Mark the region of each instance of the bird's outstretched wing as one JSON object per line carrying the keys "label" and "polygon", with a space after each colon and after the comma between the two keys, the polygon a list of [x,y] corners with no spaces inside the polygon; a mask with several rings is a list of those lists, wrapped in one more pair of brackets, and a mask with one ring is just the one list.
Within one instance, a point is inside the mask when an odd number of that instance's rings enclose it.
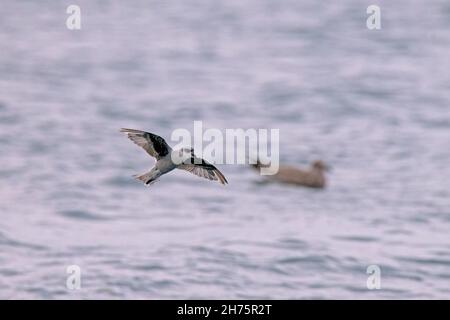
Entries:
{"label": "bird's outstretched wing", "polygon": [[119,131],[126,133],[129,139],[139,146],[143,148],[150,156],[154,157],[158,160],[163,157],[167,155],[171,150],[170,146],[166,142],[164,139],[157,135],[147,132],[139,130],[123,128]]}
{"label": "bird's outstretched wing", "polygon": [[188,171],[198,176],[203,177],[210,180],[218,180],[222,184],[227,184],[228,182],[223,174],[213,165],[202,159],[196,158],[191,158],[190,163],[182,164],[177,167],[177,168]]}

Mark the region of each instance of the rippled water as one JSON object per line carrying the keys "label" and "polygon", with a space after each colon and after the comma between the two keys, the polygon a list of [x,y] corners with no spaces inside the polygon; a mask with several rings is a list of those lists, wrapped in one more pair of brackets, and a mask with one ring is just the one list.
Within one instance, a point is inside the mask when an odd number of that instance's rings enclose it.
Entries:
{"label": "rippled water", "polygon": [[[371,32],[365,26],[368,1],[231,0],[223,1],[130,1],[126,3],[99,1],[77,1],[82,10],[82,31],[68,31],[65,26],[67,4],[50,1],[9,1],[0,5],[0,299],[55,298],[70,299],[89,298],[448,298],[450,293],[450,3],[446,1],[380,1],[383,29]],[[245,166],[220,166],[230,183],[227,187],[175,171],[148,189],[130,178],[151,166],[151,159],[117,131],[121,127],[146,129],[168,138],[174,128],[192,129],[194,120],[203,120],[206,128],[280,128],[281,162],[302,165],[320,157],[332,166],[327,190],[321,191],[261,183],[263,179]],[[66,266],[75,264],[82,268],[82,290],[66,290]],[[381,290],[366,289],[366,268],[373,263],[381,267]]]}

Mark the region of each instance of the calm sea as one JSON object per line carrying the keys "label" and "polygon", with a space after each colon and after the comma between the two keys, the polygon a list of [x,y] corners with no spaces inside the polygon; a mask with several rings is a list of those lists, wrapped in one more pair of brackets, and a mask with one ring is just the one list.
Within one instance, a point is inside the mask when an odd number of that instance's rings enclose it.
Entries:
{"label": "calm sea", "polygon": [[[82,30],[71,31],[66,28],[67,8],[73,1],[2,1],[0,8],[0,299],[60,299],[277,298],[384,299],[449,298],[450,287],[450,1],[377,1],[381,9],[381,30],[366,29],[368,1],[230,0],[80,1]],[[281,162],[301,166],[320,158],[332,166],[327,190],[312,190],[268,183],[245,165],[219,165],[229,182],[226,187],[182,172],[172,172],[147,189],[130,176],[152,167],[152,159],[117,131],[122,127],[144,129],[168,138],[177,127],[192,130],[195,119],[208,128],[279,128]],[[81,268],[81,290],[66,289],[67,267],[74,264]],[[381,290],[369,290],[366,284],[370,264],[381,268]]]}

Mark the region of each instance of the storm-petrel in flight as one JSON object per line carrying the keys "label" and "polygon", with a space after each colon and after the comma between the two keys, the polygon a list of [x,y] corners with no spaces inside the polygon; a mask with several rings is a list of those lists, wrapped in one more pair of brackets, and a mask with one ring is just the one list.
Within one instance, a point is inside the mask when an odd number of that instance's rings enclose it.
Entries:
{"label": "storm-petrel in flight", "polygon": [[[168,145],[164,139],[157,135],[147,132],[139,130],[122,128],[120,131],[126,133],[129,139],[142,148],[151,156],[158,160],[150,171],[140,175],[133,176],[147,185],[154,183],[160,176],[177,168],[188,171],[198,176],[211,180],[217,180],[223,184],[227,184],[228,182],[222,173],[213,165],[202,159],[195,156],[193,149],[185,148],[174,150]],[[177,158],[179,161],[172,161]]]}

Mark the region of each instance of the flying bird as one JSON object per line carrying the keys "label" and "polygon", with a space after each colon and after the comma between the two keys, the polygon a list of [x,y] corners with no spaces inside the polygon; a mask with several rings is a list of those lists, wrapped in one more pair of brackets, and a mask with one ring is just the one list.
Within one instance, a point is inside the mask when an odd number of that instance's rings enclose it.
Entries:
{"label": "flying bird", "polygon": [[228,182],[223,174],[213,165],[201,158],[196,157],[192,148],[184,148],[177,150],[173,150],[166,142],[163,138],[155,134],[139,130],[123,128],[119,132],[126,133],[129,139],[142,148],[152,157],[154,157],[157,161],[152,169],[148,172],[133,176],[138,180],[142,181],[144,184],[149,185],[157,181],[160,176],[169,172],[175,169],[185,170],[201,177],[211,180],[217,180],[222,184],[227,184]]}

